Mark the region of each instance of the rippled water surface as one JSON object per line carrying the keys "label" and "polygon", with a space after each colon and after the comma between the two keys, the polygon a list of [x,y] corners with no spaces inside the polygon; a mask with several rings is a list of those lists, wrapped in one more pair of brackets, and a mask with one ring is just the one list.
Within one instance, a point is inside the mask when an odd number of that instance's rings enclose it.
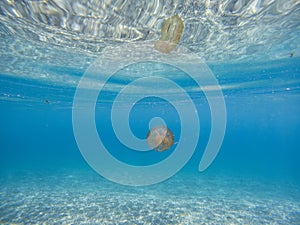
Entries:
{"label": "rippled water surface", "polygon": [[[300,1],[296,0],[262,0],[258,1],[240,0],[214,1],[190,1],[170,0],[160,1],[156,0],[150,1],[94,0],[85,1],[73,0],[62,0],[26,1],[3,0],[0,3],[1,73],[45,79],[56,75],[47,70],[40,74],[39,68],[45,66],[56,67],[64,67],[82,70],[86,68],[102,51],[106,46],[114,46],[129,42],[153,41],[159,38],[161,26],[164,20],[170,16],[177,14],[184,20],[184,30],[180,44],[195,52],[205,61],[212,62],[251,60],[259,61],[264,60],[286,58],[292,56],[299,57]],[[60,81],[61,77],[51,78]]]}

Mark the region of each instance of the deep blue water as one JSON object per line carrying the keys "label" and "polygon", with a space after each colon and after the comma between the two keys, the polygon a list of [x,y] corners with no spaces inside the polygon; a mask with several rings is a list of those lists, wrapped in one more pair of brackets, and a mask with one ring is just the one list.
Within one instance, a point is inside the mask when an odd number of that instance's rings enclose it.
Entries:
{"label": "deep blue water", "polygon": [[[274,84],[264,87],[256,86],[234,90],[224,90],[227,115],[226,131],[223,143],[219,154],[209,170],[234,171],[262,174],[266,176],[290,177],[299,182],[300,135],[299,60],[295,59],[282,64],[275,69],[259,69],[253,72],[251,78],[256,77],[261,79],[265,76],[269,78],[268,82]],[[1,168],[33,168],[41,166],[46,168],[57,167],[73,167],[78,168],[85,167],[86,164],[79,151],[74,137],[72,126],[72,98],[75,92],[75,88],[46,85],[36,81],[26,80],[1,75],[1,96],[9,96],[18,93],[21,97],[16,100],[7,99],[1,101],[1,127],[0,131],[1,141]],[[174,133],[176,141],[180,135],[180,119],[174,107],[164,100],[157,98],[145,98],[140,101],[132,108],[129,123],[134,134],[140,138],[145,138],[149,129],[148,124],[152,117],[162,117]],[[112,102],[104,103],[99,100],[96,109],[95,118],[99,135],[115,156],[132,164],[149,164],[167,157],[172,151],[162,153],[148,152],[125,153],[127,148],[120,143],[113,130],[110,117]],[[200,93],[190,93],[197,108],[201,126],[199,142],[188,168],[197,173],[197,165],[207,143],[210,131],[210,111],[204,95]],[[234,83],[233,79],[226,79],[226,73],[231,72],[231,76],[239,81],[249,81],[247,71],[234,75],[234,68],[228,68],[224,65],[211,65],[212,72],[219,77],[219,84]],[[106,93],[106,98],[113,100],[115,93]],[[293,83],[289,82],[291,78]],[[273,86],[274,90],[270,90]]]}
{"label": "deep blue water", "polygon": [[[252,221],[259,223],[298,224],[300,217],[300,150],[300,82],[299,58],[269,62],[279,66],[263,67],[258,62],[252,64],[209,65],[221,85],[266,80],[262,85],[258,82],[251,86],[223,90],[227,114],[226,132],[219,154],[208,169],[203,172],[198,172],[198,165],[207,143],[211,129],[211,117],[208,104],[203,93],[194,92],[190,94],[196,106],[200,120],[200,135],[196,150],[186,166],[176,175],[165,182],[147,187],[133,188],[110,182],[94,172],[81,155],[73,133],[72,120],[72,100],[76,88],[51,85],[43,82],[10,77],[4,74],[0,76],[0,88],[2,99],[0,103],[0,138],[1,192],[1,209],[0,216],[4,222],[15,221],[23,223],[37,221],[72,223],[77,220],[68,220],[59,216],[55,217],[55,210],[71,201],[57,196],[52,198],[51,189],[65,194],[71,192],[78,200],[82,194],[93,195],[86,198],[92,201],[94,194],[99,196],[108,195],[131,204],[128,209],[136,214],[134,218],[128,219],[129,223],[136,221],[145,222],[148,218],[137,219],[144,214],[135,204],[133,199],[146,197],[150,193],[155,204],[161,204],[158,199],[174,198],[174,202],[169,207],[181,215],[190,212],[197,213],[198,208],[193,209],[185,208],[185,204],[193,199],[206,198],[224,203],[224,205],[214,205],[208,209],[212,213],[211,217],[205,218],[193,214],[193,220],[183,216],[181,221],[170,217],[161,217],[155,221],[156,216],[148,216],[153,223],[177,223],[182,222],[188,224],[219,221],[238,223],[232,212],[236,213],[240,210],[241,223]],[[122,145],[114,133],[110,116],[114,93],[103,92],[104,97],[110,101],[104,102],[98,101],[96,108],[95,119],[99,136],[112,155],[119,160],[135,166],[148,165],[159,162],[173,153],[176,144],[168,151],[160,153],[154,151],[146,152],[136,152]],[[161,116],[174,133],[175,141],[180,141],[180,119],[174,107],[164,100],[157,98],[145,98],[132,107],[129,123],[133,132],[137,137],[145,138],[149,129],[148,124],[152,117]],[[53,214],[46,218],[38,218],[38,214],[46,213],[48,209],[37,208],[32,211],[32,219],[24,217],[15,217],[16,212],[25,215],[21,207],[35,206],[42,203],[26,203],[22,196],[9,194],[9,190],[30,195],[30,187],[52,200]],[[102,204],[107,204],[103,198],[93,204],[100,204],[100,208],[92,209],[88,215],[77,222],[98,223],[97,210],[102,210],[101,218],[110,217],[103,223],[114,224],[121,221],[114,213],[113,209],[105,213]],[[279,205],[283,200],[290,201],[282,203],[282,215],[267,219],[266,215],[272,204]],[[243,206],[245,199],[266,213],[262,215]],[[217,211],[224,207],[228,207],[233,211],[227,211],[227,218],[219,219]],[[81,213],[71,211],[67,208],[61,209],[75,218]],[[13,210],[11,204],[15,200],[20,208]],[[245,65],[249,66],[251,72],[242,69]],[[124,110],[128,105],[124,104],[119,110]],[[175,207],[177,198],[183,198]],[[251,215],[249,220],[243,213]],[[120,209],[122,213],[129,212],[124,209]],[[82,206],[87,214],[89,209]],[[83,72],[73,76],[83,76]],[[124,192],[132,197],[123,196]],[[80,199],[78,204],[85,204]],[[71,209],[76,208],[75,202]],[[139,207],[146,210],[147,206]],[[174,192],[168,192],[170,187]],[[230,201],[236,201],[232,206]],[[182,212],[177,211],[181,206]]]}

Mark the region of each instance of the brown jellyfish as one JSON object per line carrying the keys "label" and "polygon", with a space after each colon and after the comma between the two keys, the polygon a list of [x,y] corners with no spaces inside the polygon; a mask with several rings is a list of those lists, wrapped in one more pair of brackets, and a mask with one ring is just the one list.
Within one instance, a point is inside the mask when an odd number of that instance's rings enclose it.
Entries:
{"label": "brown jellyfish", "polygon": [[163,53],[169,53],[174,50],[179,42],[180,39],[183,31],[184,25],[182,20],[177,14],[176,16],[172,16],[166,20],[164,22],[161,29],[161,36],[159,40],[155,42],[154,46],[156,50],[157,50]]}
{"label": "brown jellyfish", "polygon": [[171,130],[168,128],[164,126],[155,126],[157,127],[153,127],[148,133],[146,139],[148,144],[150,148],[156,150],[154,151],[162,152],[168,150],[174,143],[174,136]]}

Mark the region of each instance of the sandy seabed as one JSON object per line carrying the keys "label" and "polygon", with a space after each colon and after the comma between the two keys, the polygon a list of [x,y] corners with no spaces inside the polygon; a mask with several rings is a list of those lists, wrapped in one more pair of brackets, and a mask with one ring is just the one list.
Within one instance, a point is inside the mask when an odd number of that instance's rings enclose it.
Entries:
{"label": "sandy seabed", "polygon": [[14,171],[1,171],[0,181],[0,224],[141,224],[299,224],[300,218],[300,186],[290,183],[283,183],[233,176],[205,176],[194,174],[182,173],[162,183],[146,187],[129,187],[111,183],[92,171],[86,170],[69,170],[50,172],[16,170]]}

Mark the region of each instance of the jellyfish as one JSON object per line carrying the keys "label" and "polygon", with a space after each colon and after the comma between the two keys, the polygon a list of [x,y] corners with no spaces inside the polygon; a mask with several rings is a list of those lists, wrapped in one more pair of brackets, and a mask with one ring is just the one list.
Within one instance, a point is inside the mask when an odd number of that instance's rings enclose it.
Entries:
{"label": "jellyfish", "polygon": [[161,32],[161,36],[159,40],[155,42],[154,47],[157,50],[163,53],[169,53],[174,50],[179,42],[180,39],[183,31],[184,25],[182,20],[177,14],[176,16],[172,16],[166,20],[164,22],[162,26]]}
{"label": "jellyfish", "polygon": [[157,127],[153,127],[148,133],[146,139],[148,144],[150,148],[156,150],[154,151],[162,152],[168,150],[174,143],[174,136],[172,131],[168,128],[164,126],[155,126]]}

